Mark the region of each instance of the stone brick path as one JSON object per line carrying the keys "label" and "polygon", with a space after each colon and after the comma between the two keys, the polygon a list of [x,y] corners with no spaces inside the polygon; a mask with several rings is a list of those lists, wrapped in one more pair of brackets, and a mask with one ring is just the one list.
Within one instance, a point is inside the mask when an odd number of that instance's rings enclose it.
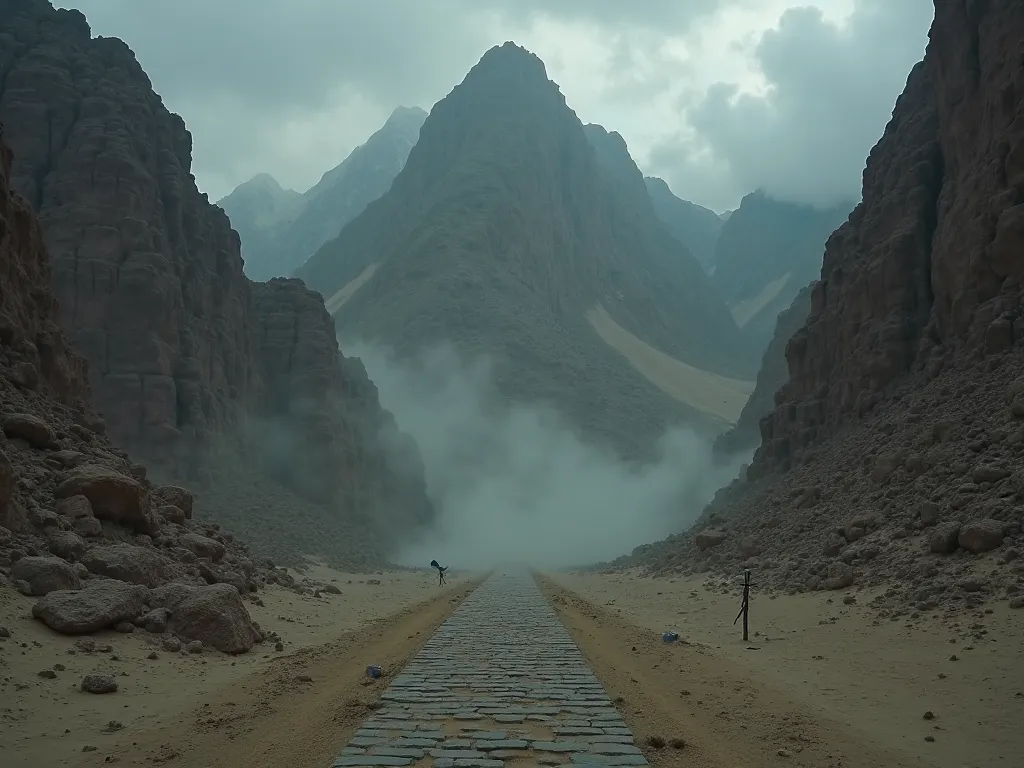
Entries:
{"label": "stone brick path", "polygon": [[382,694],[381,705],[354,736],[332,766],[432,766],[436,768],[488,768],[565,765],[618,766],[647,765],[630,732],[540,590],[529,575],[495,573],[467,598]]}

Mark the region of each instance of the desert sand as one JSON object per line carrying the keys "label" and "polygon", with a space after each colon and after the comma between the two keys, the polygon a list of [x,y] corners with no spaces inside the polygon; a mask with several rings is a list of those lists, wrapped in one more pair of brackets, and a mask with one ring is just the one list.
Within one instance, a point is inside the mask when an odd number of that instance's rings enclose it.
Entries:
{"label": "desert sand", "polygon": [[[472,575],[451,575],[446,586],[440,588],[431,572],[340,573],[321,566],[298,574],[336,585],[342,592],[317,598],[274,587],[259,591],[263,606],[246,603],[255,621],[283,637],[284,651],[276,652],[272,643],[256,646],[251,652],[234,657],[210,651],[192,656],[166,652],[145,642],[146,635],[106,632],[91,636],[97,647],[92,653],[77,649],[75,637],[58,635],[30,617],[34,598],[23,597],[7,586],[0,587],[0,623],[11,635],[0,642],[0,763],[6,768],[117,764],[127,766],[166,764],[186,768],[282,766],[320,768],[329,764],[367,712],[370,703],[475,583]],[[114,675],[120,686],[116,693],[96,696],[78,690],[83,676],[96,671]],[[380,663],[385,675],[369,685],[365,666]]]}
{"label": "desert sand", "polygon": [[[625,572],[614,574],[556,574],[546,584],[560,614],[611,695],[616,697],[640,744],[652,736],[687,741],[684,751],[644,749],[655,764],[741,768],[767,765],[974,768],[1024,765],[1024,643],[1024,613],[996,605],[949,620],[936,616],[896,622],[877,621],[866,606],[871,592],[804,594],[771,598],[752,594],[750,642],[743,642],[740,625],[732,625],[740,606],[739,585],[727,588],[699,579],[652,579]],[[668,629],[681,635],[679,643],[663,644],[660,634]],[[845,604],[844,594],[856,594],[856,603]]]}

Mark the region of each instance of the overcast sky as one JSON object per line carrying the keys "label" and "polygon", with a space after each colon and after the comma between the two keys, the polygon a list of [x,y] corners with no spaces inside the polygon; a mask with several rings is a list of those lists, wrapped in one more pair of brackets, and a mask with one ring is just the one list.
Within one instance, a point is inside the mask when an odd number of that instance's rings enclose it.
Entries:
{"label": "overcast sky", "polygon": [[664,177],[676,194],[719,211],[735,207],[742,195],[760,186],[782,198],[822,204],[858,197],[863,160],[883,129],[911,68],[922,56],[933,11],[929,0],[432,0],[66,0],[55,5],[83,10],[97,35],[120,36],[134,50],[168,107],[183,116],[194,137],[194,174],[214,201],[258,172],[269,172],[285,186],[304,191],[380,126],[396,105],[429,107],[449,92],[488,48],[511,39],[538,54],[580,118],[622,133],[643,172]]}

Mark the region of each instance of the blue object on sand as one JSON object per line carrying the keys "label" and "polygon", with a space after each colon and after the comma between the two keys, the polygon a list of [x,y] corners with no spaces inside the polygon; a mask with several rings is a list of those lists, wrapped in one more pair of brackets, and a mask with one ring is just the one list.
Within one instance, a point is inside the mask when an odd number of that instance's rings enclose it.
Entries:
{"label": "blue object on sand", "polygon": [[662,633],[662,639],[664,643],[671,643],[676,641],[679,639],[679,635],[674,632],[667,631]]}
{"label": "blue object on sand", "polygon": [[380,677],[382,673],[382,667],[379,665],[369,665],[366,669],[367,676],[373,679],[376,679]]}

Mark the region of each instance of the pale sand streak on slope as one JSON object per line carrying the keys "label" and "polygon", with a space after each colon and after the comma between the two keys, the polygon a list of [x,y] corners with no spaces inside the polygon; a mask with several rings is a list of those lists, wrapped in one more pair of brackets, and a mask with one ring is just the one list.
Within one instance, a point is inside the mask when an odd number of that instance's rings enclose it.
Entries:
{"label": "pale sand streak on slope", "polygon": [[355,278],[346,284],[325,302],[327,310],[332,316],[335,313],[353,296],[355,292],[371,278],[377,269],[377,263],[371,263]]}
{"label": "pale sand streak on slope", "polygon": [[755,316],[771,302],[775,299],[790,280],[791,275],[788,271],[785,275],[765,285],[761,291],[754,297],[736,303],[729,308],[737,325],[742,328]]}
{"label": "pale sand streak on slope", "polygon": [[586,312],[586,318],[603,340],[627,358],[634,367],[657,387],[673,398],[715,418],[735,423],[754,386],[754,382],[732,379],[699,369],[679,361],[652,347],[617,324],[603,307],[599,304]]}

